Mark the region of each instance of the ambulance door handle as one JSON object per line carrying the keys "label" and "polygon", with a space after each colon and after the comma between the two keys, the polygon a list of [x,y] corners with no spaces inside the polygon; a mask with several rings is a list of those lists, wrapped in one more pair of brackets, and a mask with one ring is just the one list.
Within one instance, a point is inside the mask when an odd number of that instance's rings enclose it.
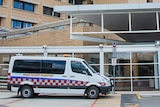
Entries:
{"label": "ambulance door handle", "polygon": [[69,76],[72,77],[76,77],[74,76]]}
{"label": "ambulance door handle", "polygon": [[65,75],[61,76],[64,77],[68,77]]}

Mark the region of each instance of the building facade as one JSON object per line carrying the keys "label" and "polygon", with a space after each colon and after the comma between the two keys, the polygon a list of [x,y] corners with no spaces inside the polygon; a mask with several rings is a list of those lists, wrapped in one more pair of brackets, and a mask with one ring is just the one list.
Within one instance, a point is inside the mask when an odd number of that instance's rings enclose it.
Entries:
{"label": "building facade", "polygon": [[[92,4],[92,1],[80,0],[75,1],[71,0],[44,0],[46,1],[38,0],[1,0],[0,7],[0,32],[3,33],[19,29],[30,28],[28,27],[39,26],[44,26],[50,23],[56,22],[62,20],[68,19],[69,17],[68,15],[62,14],[54,11],[54,6],[57,5],[71,5],[75,4],[76,5],[81,4],[79,5],[86,4]],[[57,46],[64,46],[62,45],[69,46],[75,46],[81,45],[79,46],[90,45],[97,45],[100,43],[95,43],[83,41],[70,40],[69,34],[70,35],[69,25],[63,25],[65,26],[58,27],[51,29],[40,31],[41,32],[37,31],[31,33],[27,33],[22,36],[16,36],[13,38],[8,38],[4,36],[0,38],[0,45],[3,46],[19,46],[23,45],[28,46],[34,46],[46,44],[46,45]],[[76,25],[75,30],[85,31],[89,31],[92,29],[98,29],[90,23],[80,23]],[[112,39],[118,39],[122,39],[115,35],[108,35],[107,37],[111,38]],[[103,35],[100,36],[103,38]]]}
{"label": "building facade", "polygon": [[[72,5],[95,4],[116,4],[139,3],[145,3],[160,2],[160,0],[0,0],[0,20],[1,32],[4,33],[10,31],[37,26],[44,26],[49,23],[67,19],[71,17],[67,15],[60,13],[54,11],[54,5]],[[115,73],[116,79],[116,86],[117,90],[128,90],[126,91],[140,90],[140,87],[146,88],[146,90],[155,90],[159,89],[160,85],[159,86],[160,81],[159,70],[159,58],[158,60],[159,49],[153,45],[151,47],[146,49],[142,46],[135,47],[130,50],[130,46],[117,48],[117,56],[116,75]],[[36,31],[26,33],[22,35],[16,34],[12,37],[2,36],[0,39],[0,46],[41,46],[45,45],[50,46],[83,46],[94,45],[98,45],[102,42],[89,41],[81,40],[72,40],[70,37],[70,25],[63,25],[65,26],[60,26],[43,30]],[[82,51],[75,53],[74,51],[74,57],[78,57],[83,58],[90,62],[94,65],[98,66],[98,72],[102,65],[104,70],[105,75],[109,76],[113,79],[112,61],[112,47],[107,47],[103,50],[102,59],[104,60],[100,60],[99,55],[101,52],[97,52],[97,48],[93,51],[87,51],[83,53]],[[96,31],[102,30],[97,26],[92,23],[88,22],[81,22],[73,24],[73,31],[87,32]],[[16,52],[11,54],[9,53],[1,52],[0,55],[1,62],[0,67],[1,71],[0,75],[7,75],[6,70],[7,72],[7,65],[11,56],[16,54]],[[94,35],[95,38],[98,37],[101,39],[105,39],[124,41],[123,39],[116,34],[105,34]],[[58,55],[61,56],[66,53],[72,55],[73,55],[72,51],[69,53],[67,49],[66,51],[57,53],[51,51],[50,56],[54,56]],[[29,54],[31,53],[24,53],[24,55],[39,55],[39,53]],[[107,46],[107,42],[103,44]],[[86,35],[89,36],[94,36],[92,35]],[[144,48],[145,50],[141,49],[140,48]]]}
{"label": "building facade", "polygon": [[39,0],[0,0],[0,24],[1,28],[12,30],[22,28],[31,27],[36,25],[40,25],[56,21],[63,19],[64,19],[68,16],[63,15],[59,13],[54,12],[54,10],[53,6],[56,5],[65,5],[69,3],[59,0],[43,0],[45,1]]}
{"label": "building facade", "polygon": [[111,4],[130,3],[147,3],[156,2],[160,2],[160,0],[44,0],[46,1],[38,0],[0,0],[0,27],[4,29],[14,30],[15,29],[30,27],[38,25],[42,25],[47,23],[54,22],[65,19],[68,19],[69,17],[69,16],[59,13],[55,12],[54,10],[54,6],[57,5],[71,5],[76,4],[74,5],[92,4]]}
{"label": "building facade", "polygon": [[[111,77],[111,78],[116,79],[116,90],[129,90],[133,91],[148,90],[159,90],[160,86],[159,78],[159,71],[160,67],[159,58],[159,40],[158,36],[160,32],[159,25],[160,16],[159,12],[160,8],[159,7],[160,3],[138,3],[136,4],[126,4],[102,5],[86,6],[77,6],[77,8],[74,6],[58,6],[54,8],[58,12],[63,13],[89,21],[95,23],[101,27],[101,29],[97,31],[94,30],[90,32],[82,32],[74,31],[74,29],[71,30],[71,37],[78,38],[77,34],[83,38],[84,36],[81,35],[88,34],[94,35],[103,34],[111,34],[115,33],[126,40],[126,42],[138,43],[142,44],[137,47],[133,44],[128,46],[128,48],[126,44],[121,47],[119,44],[117,47],[114,44],[112,50],[106,49],[106,52],[102,45],[100,55],[102,55],[102,61],[97,59],[96,55],[89,57],[91,61],[95,63],[101,67],[100,71],[102,74],[107,73],[105,74]],[[150,47],[148,42],[152,42],[152,46]],[[72,23],[71,24],[71,28],[73,28]]]}

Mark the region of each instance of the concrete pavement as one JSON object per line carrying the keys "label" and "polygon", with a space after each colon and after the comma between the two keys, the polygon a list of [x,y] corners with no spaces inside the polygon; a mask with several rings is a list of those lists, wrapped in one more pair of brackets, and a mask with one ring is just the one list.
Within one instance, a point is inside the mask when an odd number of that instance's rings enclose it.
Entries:
{"label": "concrete pavement", "polygon": [[107,96],[103,96],[102,98],[102,96],[98,99],[97,99],[93,105],[93,106],[90,107],[120,107],[121,98],[121,94],[120,93],[116,93],[114,94],[108,94]]}
{"label": "concrete pavement", "polygon": [[[29,106],[36,107],[150,107],[154,106],[155,107],[159,107],[160,103],[159,98],[160,100],[160,91],[146,91],[128,92],[119,92],[121,91],[115,92],[113,95],[112,93],[105,96],[100,96],[100,98],[98,99],[90,99],[84,98],[81,96],[55,96],[57,95],[52,96],[42,95],[39,97],[32,98],[26,99],[22,99],[21,97],[17,97],[15,93],[7,91],[1,91],[0,89],[0,107],[22,107],[20,106],[27,107],[31,107]],[[125,96],[128,95],[125,99],[130,99],[129,102],[125,102],[124,97],[121,96]],[[122,104],[123,103],[125,104]]]}
{"label": "concrete pavement", "polygon": [[48,96],[44,94],[44,95],[42,94],[38,97],[26,99],[22,99],[21,97],[17,96],[17,94],[13,92],[7,91],[1,91],[0,89],[0,107],[32,107],[30,106],[35,107],[120,107],[120,104],[121,94],[118,93],[114,94],[109,94],[106,96],[100,96],[100,98],[98,99],[91,99],[85,98],[82,96],[64,96],[50,95]]}
{"label": "concrete pavement", "polygon": [[125,93],[122,94],[121,92],[121,106],[119,107],[154,107],[152,106],[156,107],[160,107],[160,91],[138,91],[140,92]]}

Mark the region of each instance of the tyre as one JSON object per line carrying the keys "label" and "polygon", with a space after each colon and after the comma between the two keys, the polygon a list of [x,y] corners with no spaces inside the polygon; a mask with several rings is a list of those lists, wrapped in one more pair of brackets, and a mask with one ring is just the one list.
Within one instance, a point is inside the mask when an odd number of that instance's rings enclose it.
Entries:
{"label": "tyre", "polygon": [[23,86],[21,89],[21,97],[25,98],[29,98],[33,96],[34,93],[32,88],[29,86]]}
{"label": "tyre", "polygon": [[98,88],[94,86],[92,86],[88,88],[86,92],[87,93],[87,97],[91,99],[95,99],[99,97],[99,92],[100,92]]}

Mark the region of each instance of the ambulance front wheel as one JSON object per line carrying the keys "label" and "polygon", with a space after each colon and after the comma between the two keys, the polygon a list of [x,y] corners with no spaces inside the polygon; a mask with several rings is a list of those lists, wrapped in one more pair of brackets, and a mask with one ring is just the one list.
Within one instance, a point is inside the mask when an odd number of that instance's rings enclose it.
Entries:
{"label": "ambulance front wheel", "polygon": [[100,92],[98,88],[96,86],[92,86],[88,88],[86,92],[87,93],[87,97],[93,99],[95,99],[99,97],[99,92]]}
{"label": "ambulance front wheel", "polygon": [[34,93],[32,88],[29,86],[23,86],[21,89],[21,96],[24,98],[28,98],[32,97]]}

